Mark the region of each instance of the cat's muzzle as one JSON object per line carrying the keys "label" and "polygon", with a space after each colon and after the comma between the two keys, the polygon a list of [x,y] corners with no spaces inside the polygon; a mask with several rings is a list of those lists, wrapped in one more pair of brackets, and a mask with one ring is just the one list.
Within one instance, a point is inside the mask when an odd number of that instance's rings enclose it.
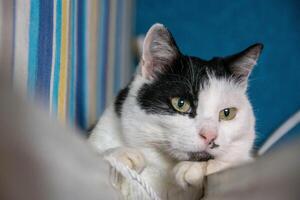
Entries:
{"label": "cat's muzzle", "polygon": [[209,148],[212,149],[219,147],[221,145],[216,144],[214,140],[213,141],[209,143]]}

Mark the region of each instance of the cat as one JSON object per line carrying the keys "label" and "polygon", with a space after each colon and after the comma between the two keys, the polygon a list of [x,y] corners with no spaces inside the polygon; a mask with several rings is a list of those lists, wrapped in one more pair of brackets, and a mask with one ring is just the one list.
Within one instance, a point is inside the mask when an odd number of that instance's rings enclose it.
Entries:
{"label": "cat", "polygon": [[[195,57],[182,54],[168,29],[163,24],[154,24],[147,33],[144,40],[141,60],[136,73],[128,86],[121,90],[115,100],[114,104],[107,108],[89,138],[89,142],[94,146],[99,153],[112,156],[125,164],[140,173],[159,195],[163,199],[198,199],[203,195],[201,190],[204,176],[251,160],[251,151],[255,137],[255,119],[251,105],[246,94],[248,78],[260,55],[264,45],[258,43],[251,46],[239,53],[225,57],[217,57],[208,61]],[[123,196],[128,199],[136,199],[127,190],[126,185],[123,189]]]}

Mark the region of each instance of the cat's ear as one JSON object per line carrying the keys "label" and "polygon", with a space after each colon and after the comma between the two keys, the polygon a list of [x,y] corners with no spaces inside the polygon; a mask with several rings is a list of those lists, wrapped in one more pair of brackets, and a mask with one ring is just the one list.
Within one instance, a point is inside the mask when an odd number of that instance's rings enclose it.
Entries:
{"label": "cat's ear", "polygon": [[170,66],[175,59],[181,54],[170,32],[161,24],[154,24],[148,31],[144,40],[141,64],[142,69],[141,70],[143,76],[148,79],[152,79],[155,78],[156,74],[164,72],[165,69]]}
{"label": "cat's ear", "polygon": [[231,56],[224,58],[225,66],[230,68],[229,69],[234,76],[238,78],[241,82],[242,83],[246,84],[249,76],[253,68],[256,64],[259,57],[263,48],[263,44],[258,43],[249,47],[241,52]]}

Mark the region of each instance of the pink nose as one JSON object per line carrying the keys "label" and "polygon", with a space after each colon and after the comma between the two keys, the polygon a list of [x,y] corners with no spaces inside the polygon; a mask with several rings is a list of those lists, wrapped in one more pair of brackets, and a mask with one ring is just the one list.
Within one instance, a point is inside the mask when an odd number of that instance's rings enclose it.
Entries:
{"label": "pink nose", "polygon": [[216,139],[217,135],[215,131],[201,131],[199,134],[202,139],[203,139],[206,144],[210,144],[212,141]]}

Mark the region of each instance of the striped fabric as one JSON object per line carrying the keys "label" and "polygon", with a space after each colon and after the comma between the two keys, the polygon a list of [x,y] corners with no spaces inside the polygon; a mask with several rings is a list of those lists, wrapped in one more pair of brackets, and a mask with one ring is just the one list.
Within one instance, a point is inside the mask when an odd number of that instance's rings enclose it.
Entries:
{"label": "striped fabric", "polygon": [[[132,9],[133,1],[113,0],[14,0],[12,4],[13,10],[12,19],[13,34],[11,43],[13,51],[12,63],[13,63],[12,75],[15,88],[29,96],[30,99],[41,101],[52,116],[56,116],[61,121],[85,129],[95,122],[104,109],[111,101],[121,87],[128,82],[133,68],[131,64],[130,45],[132,22]],[[3,28],[4,19],[0,20],[0,24]],[[0,6],[3,10],[5,5],[2,1]],[[1,37],[6,37],[2,33]]]}

